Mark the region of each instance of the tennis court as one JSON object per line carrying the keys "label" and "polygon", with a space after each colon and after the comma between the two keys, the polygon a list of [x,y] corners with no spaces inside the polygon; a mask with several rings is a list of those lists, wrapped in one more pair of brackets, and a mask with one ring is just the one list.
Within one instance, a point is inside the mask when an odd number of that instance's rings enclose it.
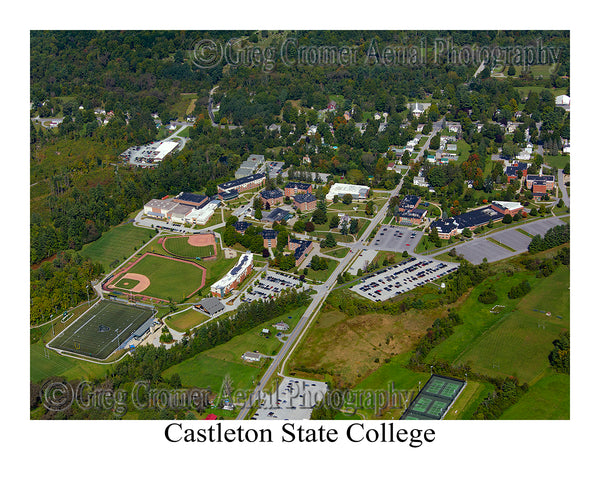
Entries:
{"label": "tennis court", "polygon": [[48,346],[54,349],[71,352],[99,359],[104,359],[111,355],[118,347],[132,337],[134,333],[152,319],[154,311],[145,307],[130,305],[114,301],[101,300],[85,312],[65,330],[50,342]]}
{"label": "tennis court", "polygon": [[437,420],[442,419],[452,404],[458,396],[466,383],[465,381],[438,375],[432,375],[432,376],[408,408],[401,417],[401,419],[408,420]]}

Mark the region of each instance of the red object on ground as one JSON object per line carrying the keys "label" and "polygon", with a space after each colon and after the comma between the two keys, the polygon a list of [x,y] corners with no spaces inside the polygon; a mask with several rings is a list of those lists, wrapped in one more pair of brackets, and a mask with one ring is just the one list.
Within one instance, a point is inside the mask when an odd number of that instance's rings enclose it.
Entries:
{"label": "red object on ground", "polygon": [[206,418],[203,420],[217,420],[217,415],[213,414],[208,414]]}
{"label": "red object on ground", "polygon": [[161,200],[165,200],[169,198],[169,195],[165,195],[165,196],[161,198]]}

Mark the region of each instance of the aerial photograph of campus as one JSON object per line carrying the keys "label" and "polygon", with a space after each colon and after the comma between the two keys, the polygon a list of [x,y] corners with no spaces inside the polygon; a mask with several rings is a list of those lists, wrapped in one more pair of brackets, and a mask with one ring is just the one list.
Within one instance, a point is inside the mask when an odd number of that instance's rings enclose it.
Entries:
{"label": "aerial photograph of campus", "polygon": [[146,30],[33,30],[29,33],[30,77],[30,277],[30,419],[227,420],[381,420],[570,420],[570,31],[540,30],[327,30],[154,31]]}

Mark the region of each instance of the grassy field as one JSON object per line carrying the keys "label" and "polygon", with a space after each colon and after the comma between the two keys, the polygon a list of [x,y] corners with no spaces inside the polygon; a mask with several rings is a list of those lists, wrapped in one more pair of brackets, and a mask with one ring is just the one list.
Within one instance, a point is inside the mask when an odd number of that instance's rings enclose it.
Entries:
{"label": "grassy field", "polygon": [[320,270],[316,271],[311,268],[308,268],[308,272],[306,276],[307,279],[323,282],[329,278],[329,277],[337,267],[339,264],[339,262],[331,259],[326,259],[328,263],[328,268],[325,270]]}
{"label": "grassy field", "polygon": [[[552,349],[552,342],[562,330],[569,327],[569,268],[560,266],[550,277],[538,279],[525,272],[518,273],[511,277],[501,276],[490,278],[474,289],[459,311],[464,323],[456,328],[452,336],[430,352],[427,359],[437,358],[455,362],[471,364],[474,371],[494,376],[503,375],[515,375],[522,381],[530,382],[543,373],[548,364],[547,356]],[[499,298],[496,303],[506,306],[500,314],[493,314],[489,311],[492,305],[485,305],[478,302],[477,295],[492,284]],[[527,279],[532,286],[531,292],[521,299],[509,300],[506,295],[509,289],[523,279]],[[549,317],[533,309],[549,311],[553,314]]]}
{"label": "grassy field", "polygon": [[180,301],[192,294],[201,284],[204,270],[195,265],[160,256],[148,255],[141,260],[127,272],[145,275],[149,279],[151,283],[141,294],[163,299],[173,298],[176,301]]}
{"label": "grassy field", "polygon": [[207,320],[208,320],[208,316],[190,308],[184,312],[175,315],[171,314],[165,321],[168,326],[180,332],[184,332],[188,329],[192,328]]}
{"label": "grassy field", "polygon": [[519,402],[508,409],[501,417],[502,420],[535,419],[557,420],[570,418],[570,376],[563,374],[549,372],[549,374],[530,387],[529,391],[523,395]]}
{"label": "grassy field", "polygon": [[97,240],[89,244],[85,245],[81,251],[81,255],[90,258],[95,262],[99,262],[103,265],[106,272],[111,271],[110,264],[115,261],[121,262],[132,254],[134,248],[138,248],[154,236],[155,232],[152,230],[136,227],[129,223],[112,228],[106,232]]}
{"label": "grassy field", "polygon": [[384,364],[387,358],[391,358],[411,350],[414,344],[432,323],[431,318],[445,315],[445,307],[428,311],[412,310],[399,315],[371,314],[350,318],[340,311],[332,309],[322,310],[303,341],[301,348],[297,349],[291,359],[288,367],[290,372],[297,371],[299,376],[305,373],[321,375],[331,375],[339,385],[353,387]]}
{"label": "grassy field", "polygon": [[[200,298],[209,294],[210,286],[219,279],[236,264],[239,258],[225,259],[222,250],[217,247],[217,258],[213,260],[194,261],[196,264],[200,265],[206,269],[206,281],[205,286],[191,299]],[[151,252],[166,255],[170,254],[160,245],[156,239],[139,253]]]}
{"label": "grassy field", "polygon": [[544,155],[544,163],[553,167],[560,169],[564,168],[570,161],[570,155]]}
{"label": "grassy field", "polygon": [[[530,383],[545,371],[548,365],[548,357],[553,347],[552,343],[569,324],[569,292],[566,287],[569,283],[569,269],[561,266],[558,271],[549,277],[543,279],[521,300],[513,311],[507,314],[481,337],[461,356],[456,360],[472,364],[475,371],[495,376],[499,373],[505,375],[514,375],[522,381]],[[553,314],[549,317],[537,310],[549,311]],[[505,303],[504,299],[500,297],[498,303]]]}
{"label": "grassy field", "polygon": [[339,248],[335,248],[334,250],[329,251],[325,251],[321,250],[322,253],[336,258],[343,258],[346,256],[350,249],[347,247],[343,247]]}
{"label": "grassy field", "polygon": [[194,259],[198,257],[203,258],[209,257],[215,255],[215,251],[216,247],[212,245],[198,246],[189,245],[188,237],[167,237],[164,241],[164,248],[174,255],[182,257]]}
{"label": "grassy field", "polygon": [[241,356],[244,352],[257,350],[266,355],[271,355],[277,352],[283,344],[273,333],[268,339],[260,334],[263,328],[268,328],[273,331],[271,325],[283,320],[293,328],[304,311],[303,307],[264,323],[243,334],[237,336],[226,343],[210,349],[164,371],[163,376],[168,378],[175,373],[179,373],[183,386],[210,387],[215,393],[220,390],[223,379],[227,374],[231,377],[234,389],[244,389],[252,387],[260,377],[265,360],[252,364],[242,360]]}
{"label": "grassy field", "polygon": [[[110,369],[112,365],[102,365],[59,355],[55,352],[48,349],[40,342],[30,346],[30,381],[36,382],[51,376],[62,376],[69,380],[73,380],[85,378],[102,378]],[[47,359],[45,355],[49,355]]]}

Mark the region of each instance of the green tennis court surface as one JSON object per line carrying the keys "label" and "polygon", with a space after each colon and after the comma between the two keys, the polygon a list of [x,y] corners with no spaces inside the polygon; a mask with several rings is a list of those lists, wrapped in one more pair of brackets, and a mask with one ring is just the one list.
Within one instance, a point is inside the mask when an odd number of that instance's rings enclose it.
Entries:
{"label": "green tennis court surface", "polygon": [[153,317],[153,311],[149,308],[105,300],[102,300],[93,306],[48,344],[52,348],[67,351],[99,359],[105,359]]}
{"label": "green tennis court surface", "polygon": [[438,420],[443,418],[449,408],[461,391],[466,382],[458,379],[436,375],[432,376],[408,408],[401,417],[401,419],[408,420]]}

